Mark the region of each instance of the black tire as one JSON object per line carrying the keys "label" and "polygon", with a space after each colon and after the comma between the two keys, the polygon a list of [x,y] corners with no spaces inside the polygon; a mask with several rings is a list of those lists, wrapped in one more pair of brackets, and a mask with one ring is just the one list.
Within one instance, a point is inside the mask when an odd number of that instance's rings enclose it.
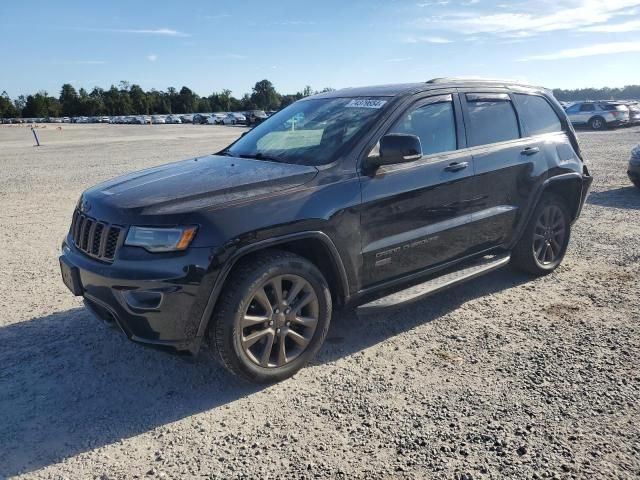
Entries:
{"label": "black tire", "polygon": [[[225,367],[234,374],[253,383],[270,383],[280,381],[292,376],[312,359],[323,344],[330,324],[332,307],[331,295],[326,280],[316,266],[304,258],[288,252],[276,250],[266,250],[241,260],[233,269],[218,300],[209,331],[210,344]],[[296,289],[293,282],[302,279],[305,283],[304,288],[291,299],[289,310],[293,310],[293,322],[287,311],[278,312],[275,289],[271,288],[275,282],[280,284],[280,297],[286,306],[286,302]],[[298,315],[295,303],[302,304],[307,295],[316,296],[310,303],[314,311]],[[271,313],[266,311],[255,313],[255,308],[262,308],[258,296],[271,302]],[[262,363],[251,349],[261,349],[260,356],[263,361],[267,350],[266,363]],[[304,336],[299,333],[306,333],[304,340],[308,343],[302,348],[297,341]],[[313,328],[297,320],[315,320]],[[261,335],[259,340],[247,346],[249,338]],[[283,352],[284,363],[279,366],[281,348]],[[291,360],[286,359],[288,351],[295,352]],[[250,318],[255,323],[247,326],[246,321]],[[264,319],[257,323],[256,318]],[[261,297],[258,292],[267,295]]]}
{"label": "black tire", "polygon": [[[547,275],[553,271],[561,264],[567,249],[570,237],[570,215],[563,199],[557,195],[545,194],[537,206],[526,228],[511,254],[511,265],[518,269],[537,276]],[[545,222],[545,216],[553,218]],[[558,235],[562,229],[562,236]],[[551,225],[558,225],[552,228]],[[550,225],[547,229],[546,225]]]}
{"label": "black tire", "polygon": [[594,117],[589,120],[589,127],[593,130],[603,130],[607,128],[607,124],[605,120],[601,117],[597,116],[598,117]]}

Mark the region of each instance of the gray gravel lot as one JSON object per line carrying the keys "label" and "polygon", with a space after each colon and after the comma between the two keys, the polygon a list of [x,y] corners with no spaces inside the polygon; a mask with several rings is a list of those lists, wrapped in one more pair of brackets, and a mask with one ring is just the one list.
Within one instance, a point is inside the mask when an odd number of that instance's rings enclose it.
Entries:
{"label": "gray gravel lot", "polygon": [[624,172],[631,147],[640,141],[640,128],[580,134],[581,145],[595,179],[591,196],[574,231],[568,255],[559,271],[536,280],[504,269],[390,314],[359,319],[350,311],[336,314],[326,343],[315,363],[284,383],[261,388],[238,383],[215,364],[207,352],[194,360],[139,346],[94,320],[61,283],[56,257],[80,191],[97,182],[128,171],[212,152],[239,136],[243,128],[181,125],[171,126],[64,125],[61,131],[51,126],[40,131],[42,147],[36,148],[26,127],[0,126],[0,369],[0,477],[49,478],[386,478],[638,478],[640,474],[640,271],[640,190],[632,188]]}

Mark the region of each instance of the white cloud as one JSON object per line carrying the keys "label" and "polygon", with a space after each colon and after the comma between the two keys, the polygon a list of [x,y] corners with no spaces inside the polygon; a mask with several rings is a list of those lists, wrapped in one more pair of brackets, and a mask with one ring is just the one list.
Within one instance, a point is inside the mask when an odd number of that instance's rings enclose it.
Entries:
{"label": "white cloud", "polygon": [[607,55],[621,53],[640,52],[640,41],[632,42],[617,42],[596,44],[584,47],[569,49],[564,49],[556,52],[545,54],[535,55],[522,58],[520,61],[553,60],[576,58],[601,55]]}
{"label": "white cloud", "polygon": [[123,34],[136,34],[153,35],[175,37],[189,37],[192,35],[172,29],[167,28],[145,29],[111,29],[107,28],[105,29],[80,29],[82,30],[100,32],[125,33]]}
{"label": "white cloud", "polygon": [[479,15],[469,12],[457,12],[438,16],[434,16],[417,19],[412,23],[416,26],[432,29],[436,28],[464,33],[469,35],[486,34],[521,37],[536,35],[543,32],[578,29],[606,23],[617,17],[630,15],[634,11],[633,7],[640,7],[640,0],[559,0],[555,1],[545,1],[543,5],[521,5],[517,11],[484,15]]}
{"label": "white cloud", "polygon": [[404,38],[404,43],[422,43],[443,44],[452,43],[452,40],[443,37],[431,36],[412,36]]}
{"label": "white cloud", "polygon": [[640,20],[634,20],[625,22],[614,24],[597,25],[588,27],[581,28],[580,31],[585,32],[615,33],[628,32],[632,32],[640,30]]}
{"label": "white cloud", "polygon": [[151,54],[147,56],[147,58],[150,62],[154,62],[158,59],[158,55],[156,54]]}
{"label": "white cloud", "polygon": [[422,2],[416,4],[417,6],[422,8],[432,6],[438,6],[436,5],[443,6],[447,5],[451,2],[448,0],[438,0],[434,1]]}

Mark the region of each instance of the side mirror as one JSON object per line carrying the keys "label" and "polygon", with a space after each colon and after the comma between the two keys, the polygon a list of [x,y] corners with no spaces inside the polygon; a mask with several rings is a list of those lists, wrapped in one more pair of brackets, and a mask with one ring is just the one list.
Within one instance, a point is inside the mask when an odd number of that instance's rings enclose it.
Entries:
{"label": "side mirror", "polygon": [[380,139],[380,157],[374,160],[378,166],[394,164],[419,160],[422,156],[422,150],[420,138],[418,136],[407,134],[387,134]]}

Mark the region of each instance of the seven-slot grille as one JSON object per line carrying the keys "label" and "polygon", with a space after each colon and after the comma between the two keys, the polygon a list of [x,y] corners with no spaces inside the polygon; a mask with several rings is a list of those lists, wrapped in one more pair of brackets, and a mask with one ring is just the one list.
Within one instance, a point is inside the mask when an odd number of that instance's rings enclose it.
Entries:
{"label": "seven-slot grille", "polygon": [[86,254],[92,257],[104,261],[113,262],[123,227],[115,225],[110,225],[85,215],[78,210],[74,212],[71,229],[71,233],[75,246]]}

